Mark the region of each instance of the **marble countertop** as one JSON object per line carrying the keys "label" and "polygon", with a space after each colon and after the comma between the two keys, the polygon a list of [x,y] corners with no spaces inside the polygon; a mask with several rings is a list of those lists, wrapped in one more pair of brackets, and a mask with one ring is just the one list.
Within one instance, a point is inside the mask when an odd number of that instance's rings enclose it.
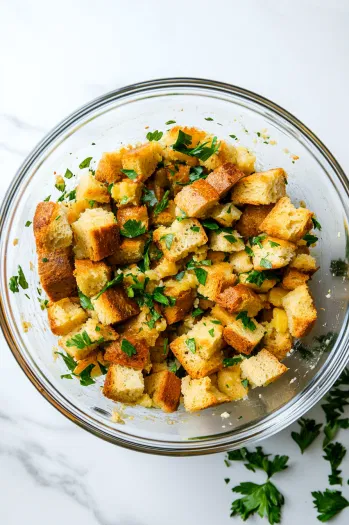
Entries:
{"label": "marble countertop", "polygon": [[[256,91],[286,108],[306,123],[328,146],[345,170],[349,171],[348,125],[349,51],[349,3],[345,0],[244,1],[218,0],[213,3],[202,1],[118,0],[45,2],[41,0],[3,0],[0,5],[0,170],[1,197],[23,159],[48,130],[77,107],[106,91],[137,81],[169,76],[196,76],[226,81]],[[233,498],[230,488],[244,480],[263,481],[263,474],[252,474],[239,463],[226,468],[223,454],[191,458],[170,458],[145,455],[122,449],[100,440],[69,422],[43,399],[22,373],[0,334],[0,523],[4,525],[80,523],[87,525],[149,525],[230,524],[230,505]],[[316,525],[317,521],[310,491],[326,489],[329,464],[323,460],[320,439],[302,456],[290,435],[296,424],[262,443],[266,452],[290,455],[289,471],[279,475],[275,482],[286,497],[282,523]],[[323,412],[318,405],[308,414],[322,422]],[[334,522],[339,525],[348,524],[348,508]],[[349,476],[349,460],[348,456],[341,466],[346,480]],[[342,432],[338,440],[348,444],[348,433]],[[343,494],[349,499],[349,487],[344,485]],[[230,486],[223,483],[226,477],[231,479]]]}

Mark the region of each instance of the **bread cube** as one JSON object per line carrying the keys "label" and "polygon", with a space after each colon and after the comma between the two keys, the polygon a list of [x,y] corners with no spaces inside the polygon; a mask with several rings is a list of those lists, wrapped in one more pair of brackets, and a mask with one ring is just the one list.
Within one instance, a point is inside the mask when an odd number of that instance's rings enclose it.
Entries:
{"label": "bread cube", "polygon": [[182,187],[190,182],[190,166],[182,164],[175,164],[170,165],[166,167],[167,174],[169,183],[174,194],[175,195],[181,191]]}
{"label": "bread cube", "polygon": [[118,151],[108,152],[103,153],[101,158],[97,166],[95,177],[98,181],[109,184],[114,183],[122,179],[125,175],[121,172],[122,166],[122,155],[126,150],[123,148]]}
{"label": "bread cube", "polygon": [[260,225],[260,231],[287,241],[296,242],[303,238],[303,237],[312,227],[312,222],[313,212],[301,207],[297,209],[292,203],[289,197],[285,196],[280,199]]}
{"label": "bread cube", "polygon": [[[227,163],[236,164],[236,149],[234,145],[228,144],[223,140],[217,141],[218,146],[218,150],[206,160],[200,160],[200,165],[204,166],[208,171],[214,170]],[[209,147],[210,145],[211,147],[214,136],[210,135],[206,135],[205,141]]]}
{"label": "bread cube", "polygon": [[[111,343],[106,347],[105,356],[104,355],[105,360],[111,363],[129,367],[140,370],[144,369],[147,363],[149,355],[149,347],[144,339],[137,339],[130,335],[121,335],[119,339]],[[129,346],[132,352],[132,346],[133,346],[135,353],[128,355],[123,349],[125,344]]]}
{"label": "bread cube", "polygon": [[163,363],[166,359],[168,355],[169,349],[169,340],[168,335],[165,331],[159,335],[156,341],[154,346],[150,350],[150,359],[152,363]]}
{"label": "bread cube", "polygon": [[84,295],[91,297],[98,294],[108,281],[111,280],[112,271],[110,267],[102,261],[98,262],[94,262],[87,259],[75,259],[75,269],[74,274],[79,288]]}
{"label": "bread cube", "polygon": [[273,306],[278,307],[282,307],[282,300],[285,295],[287,295],[288,291],[283,288],[279,286],[278,286],[271,289],[268,294],[268,300]]}
{"label": "bread cube", "polygon": [[118,339],[118,335],[110,326],[106,326],[90,318],[85,323],[66,335],[59,339],[58,343],[66,352],[77,360],[84,359],[102,343],[109,341],[114,341]]}
{"label": "bread cube", "polygon": [[176,196],[174,200],[176,205],[189,217],[201,218],[207,216],[214,206],[218,203],[219,195],[213,187],[209,183],[202,179],[200,179],[187,186],[184,186],[180,192]]}
{"label": "bread cube", "polygon": [[166,209],[155,216],[154,211],[151,215],[151,222],[156,226],[162,225],[165,226],[170,226],[176,218],[176,214],[175,212],[176,206],[173,200],[170,200]]}
{"label": "bread cube", "polygon": [[229,287],[219,294],[217,298],[217,304],[225,308],[231,313],[243,311],[247,311],[247,315],[250,317],[255,317],[262,308],[264,307],[263,302],[257,294],[243,284],[240,283],[235,286]]}
{"label": "bread cube", "polygon": [[139,314],[125,324],[125,328],[124,333],[133,336],[138,339],[140,338],[145,340],[149,347],[153,347],[155,344],[161,332],[165,331],[167,326],[166,321],[160,314],[160,309],[155,307],[155,312],[160,315],[159,319],[155,319],[148,306],[142,306]]}
{"label": "bread cube", "polygon": [[97,208],[84,211],[78,220],[72,224],[75,244],[74,248],[74,252],[77,259],[90,259],[93,261],[98,261],[111,255],[118,250],[119,242],[119,232],[114,213],[106,211],[101,208]]}
{"label": "bread cube", "polygon": [[253,318],[250,319],[255,326],[254,330],[244,326],[242,320],[235,317],[234,321],[225,327],[223,333],[224,340],[237,351],[244,354],[249,355],[261,340],[264,335],[264,327]]}
{"label": "bread cube", "polygon": [[236,148],[236,163],[239,169],[243,171],[247,175],[252,174],[255,170],[255,163],[256,159],[255,155],[250,152],[246,147],[238,146]]}
{"label": "bread cube", "polygon": [[193,379],[187,376],[182,379],[182,391],[184,399],[184,406],[186,411],[193,412],[218,405],[219,404],[229,401],[229,397],[225,394],[219,391],[214,385],[210,377],[205,377],[197,379]]}
{"label": "bread cube", "polygon": [[280,328],[275,318],[270,322],[265,324],[265,328],[266,332],[263,339],[263,347],[275,356],[279,361],[283,360],[292,349],[292,338],[289,331],[287,326],[285,330],[281,331],[277,328]]}
{"label": "bread cube", "polygon": [[227,262],[228,257],[230,257],[225,253],[220,251],[216,251],[210,250],[207,253],[207,259],[211,260],[212,264],[223,262]]}
{"label": "bread cube", "polygon": [[246,273],[252,270],[253,269],[253,265],[252,261],[250,257],[245,250],[241,250],[243,251],[232,253],[229,257],[229,262],[231,265],[234,271],[238,274],[242,273]]}
{"label": "bread cube", "polygon": [[146,206],[130,206],[132,207],[119,208],[117,212],[117,218],[119,229],[122,230],[125,223],[129,220],[135,220],[139,222],[148,230],[149,224],[148,214]]}
{"label": "bread cube", "polygon": [[146,240],[146,236],[142,236],[144,235],[134,238],[127,238],[121,237],[118,249],[112,256],[108,257],[108,263],[112,265],[123,266],[121,265],[133,264],[139,261],[143,258]]}
{"label": "bread cube", "polygon": [[212,251],[222,251],[226,253],[231,253],[238,252],[244,250],[245,246],[243,241],[239,233],[235,229],[230,233],[222,231],[218,233],[214,231],[211,232],[209,236],[209,246]]}
{"label": "bread cube", "polygon": [[113,199],[116,203],[118,207],[123,207],[133,205],[138,206],[140,203],[142,192],[142,184],[138,182],[135,182],[129,179],[125,179],[121,181],[114,183],[111,189],[111,195]]}
{"label": "bread cube", "polygon": [[92,303],[101,323],[108,324],[118,323],[138,314],[140,310],[136,302],[128,297],[122,286],[115,286],[103,292],[97,299],[92,299]]}
{"label": "bread cube", "polygon": [[138,174],[137,180],[138,182],[147,180],[154,172],[158,164],[162,159],[162,147],[157,141],[152,141],[135,148],[125,151],[122,157],[122,165],[124,170],[133,170]]}
{"label": "bread cube", "polygon": [[89,201],[95,201],[99,203],[108,203],[110,200],[110,195],[106,185],[100,182],[99,182],[90,172],[81,176],[76,191],[76,200],[80,201],[85,199]]}
{"label": "bread cube", "polygon": [[206,132],[205,132],[194,127],[191,128],[187,127],[175,126],[166,133],[164,135],[161,142],[166,147],[163,153],[165,158],[170,161],[178,162],[184,162],[190,166],[194,166],[199,164],[197,157],[192,157],[180,152],[175,151],[172,147],[177,140],[178,136],[180,130],[191,137],[191,143],[189,146],[190,148],[194,148],[200,143],[204,142],[206,137]]}
{"label": "bread cube", "polygon": [[268,215],[275,205],[271,204],[269,205],[248,205],[245,207],[241,216],[235,227],[240,234],[245,238],[247,238],[259,235],[260,230],[260,226],[263,221]]}
{"label": "bread cube", "polygon": [[205,232],[198,219],[185,219],[181,221],[174,221],[172,225],[167,228],[162,226],[156,229],[153,234],[153,239],[162,251],[166,259],[174,262],[184,258],[191,252],[195,251],[199,247],[207,243],[207,237]]}
{"label": "bread cube", "polygon": [[97,348],[97,349],[93,351],[84,359],[80,360],[74,370],[74,374],[79,375],[90,365],[93,364],[94,366],[90,372],[91,378],[95,378],[99,376],[103,375],[103,373],[100,365],[107,367],[108,363],[104,359],[103,352]]}
{"label": "bread cube", "polygon": [[219,390],[226,395],[227,395],[230,401],[234,401],[239,400],[245,398],[248,394],[248,387],[243,386],[241,376],[240,363],[232,366],[224,368],[217,373],[217,385]]}
{"label": "bread cube", "polygon": [[159,261],[159,263],[154,267],[154,271],[159,279],[162,279],[171,276],[175,275],[178,273],[179,269],[178,265],[174,262],[169,260],[164,257]]}
{"label": "bread cube", "polygon": [[179,403],[181,391],[181,381],[174,373],[166,370],[165,370],[152,374],[145,378],[145,392],[151,397],[154,406],[162,409],[166,413],[171,413],[177,410]]}
{"label": "bread cube", "polygon": [[287,315],[289,328],[291,335],[298,338],[305,336],[312,328],[317,318],[317,313],[314,305],[313,300],[307,285],[303,284],[290,292],[282,299],[282,303]]}
{"label": "bread cube", "polygon": [[221,322],[223,327],[228,326],[226,325],[230,324],[235,321],[235,315],[231,313],[227,312],[229,311],[217,304],[215,304],[211,310],[211,316]]}
{"label": "bread cube", "polygon": [[299,286],[306,284],[310,277],[308,274],[299,271],[294,268],[288,268],[285,273],[282,280],[282,286],[287,290],[293,290]]}
{"label": "bread cube", "polygon": [[222,368],[223,358],[222,351],[218,350],[209,357],[211,358],[205,359],[200,355],[198,351],[193,352],[187,347],[186,341],[191,338],[189,337],[190,331],[188,333],[176,338],[170,345],[170,349],[189,375],[193,378],[198,379],[216,372]]}
{"label": "bread cube", "polygon": [[232,272],[231,267],[229,263],[221,262],[223,263],[216,263],[209,266],[204,266],[203,269],[207,274],[205,284],[199,283],[198,290],[199,293],[206,298],[212,301],[216,301],[216,299],[220,292],[226,287],[235,283],[237,278]]}
{"label": "bread cube", "polygon": [[216,169],[207,176],[206,182],[210,184],[214,188],[218,194],[220,198],[224,197],[228,192],[239,180],[245,176],[245,173],[240,170],[237,166],[231,163],[226,163]]}
{"label": "bread cube", "polygon": [[175,299],[175,304],[172,306],[165,306],[163,313],[166,319],[168,326],[183,319],[192,308],[196,294],[196,280],[194,276],[186,273],[180,282],[174,279],[166,280],[165,286],[165,290],[164,292],[166,296]]}
{"label": "bread cube", "polygon": [[277,168],[265,172],[257,173],[247,176],[239,181],[233,188],[231,197],[232,203],[238,206],[244,204],[261,205],[266,205],[277,202],[282,197],[286,194],[286,183],[285,183],[287,176],[285,172],[282,168]]}
{"label": "bread cube", "polygon": [[141,371],[116,364],[112,364],[109,368],[106,377],[103,389],[103,395],[108,398],[117,401],[125,403],[134,403],[141,397],[144,391],[144,379]]}
{"label": "bread cube", "polygon": [[247,273],[243,273],[239,274],[239,282],[245,285],[258,293],[265,293],[269,291],[270,289],[274,287],[277,282],[277,279],[273,278],[268,278],[264,279],[262,283],[260,285],[254,282],[251,282],[252,277],[254,276],[256,271],[254,270],[252,271]]}
{"label": "bread cube", "polygon": [[51,330],[56,335],[65,335],[72,331],[83,323],[87,318],[87,314],[80,306],[80,302],[78,298],[65,298],[56,302],[50,303],[48,309],[48,318]]}
{"label": "bread cube", "polygon": [[33,227],[37,249],[40,250],[44,250],[48,252],[69,247],[72,243],[72,231],[67,218],[66,209],[62,204],[51,202],[41,202],[37,205],[33,221]]}
{"label": "bread cube", "polygon": [[266,386],[280,377],[287,372],[288,368],[277,360],[278,359],[266,349],[262,349],[256,356],[252,356],[251,358],[243,360],[240,365],[241,371],[241,377],[248,380],[249,384],[252,388]]}
{"label": "bread cube", "polygon": [[108,211],[111,211],[110,204],[105,204],[101,205],[99,202],[84,199],[82,200],[68,202],[65,206],[68,221],[70,225],[74,222],[78,220],[81,214],[87,209],[100,208],[100,207]]}
{"label": "bread cube", "polygon": [[75,296],[77,295],[77,290],[76,281],[73,274],[74,267],[73,262],[72,247],[68,247],[53,251],[38,250],[38,271],[42,287],[45,291],[51,301],[58,301],[63,298]]}
{"label": "bread cube", "polygon": [[254,267],[254,269],[260,271],[268,269],[277,269],[288,265],[291,260],[294,256],[296,251],[296,245],[287,241],[270,236],[266,236],[260,239],[260,244],[256,244],[252,246],[253,256],[252,256]]}
{"label": "bread cube", "polygon": [[218,320],[210,316],[207,316],[198,321],[194,326],[187,334],[187,339],[195,339],[196,352],[204,359],[209,359],[223,347],[223,325],[215,323]]}
{"label": "bread cube", "polygon": [[304,253],[300,254],[297,254],[295,258],[290,262],[290,268],[293,268],[301,272],[303,272],[311,274],[317,271],[318,268],[316,260],[314,257],[308,254],[302,254]]}
{"label": "bread cube", "polygon": [[231,203],[225,204],[219,204],[214,207],[210,214],[210,216],[216,220],[220,225],[227,227],[231,227],[241,216],[242,212]]}

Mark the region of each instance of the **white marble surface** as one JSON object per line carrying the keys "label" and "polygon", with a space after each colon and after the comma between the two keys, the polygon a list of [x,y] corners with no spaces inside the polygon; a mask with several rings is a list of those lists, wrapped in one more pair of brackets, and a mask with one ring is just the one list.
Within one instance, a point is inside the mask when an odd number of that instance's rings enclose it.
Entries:
{"label": "white marble surface", "polygon": [[[52,126],[76,108],[92,98],[114,88],[137,81],[169,76],[199,76],[231,82],[261,93],[296,114],[327,144],[344,168],[349,171],[348,125],[349,117],[348,91],[349,85],[348,56],[349,3],[345,0],[292,0],[199,1],[113,0],[86,1],[0,0],[0,189],[2,195],[24,157]],[[141,455],[105,443],[70,423],[45,401],[20,371],[1,334],[0,429],[0,523],[4,525],[77,523],[79,519],[85,525],[127,525],[228,524],[232,493],[222,478],[229,477],[234,485],[243,480],[263,480],[261,473],[254,475],[238,464],[227,469],[221,455],[191,458],[170,458]],[[267,452],[290,454],[290,469],[275,480],[286,497],[283,524],[318,524],[309,491],[327,488],[328,463],[322,460],[320,439],[303,457],[290,437],[291,428],[262,443]],[[334,521],[339,525],[349,523],[349,509]],[[346,480],[349,476],[349,457],[341,465]],[[310,414],[320,420],[323,411],[317,406]],[[341,432],[340,441],[349,444],[348,433]],[[344,485],[343,492],[349,498],[349,487]]]}

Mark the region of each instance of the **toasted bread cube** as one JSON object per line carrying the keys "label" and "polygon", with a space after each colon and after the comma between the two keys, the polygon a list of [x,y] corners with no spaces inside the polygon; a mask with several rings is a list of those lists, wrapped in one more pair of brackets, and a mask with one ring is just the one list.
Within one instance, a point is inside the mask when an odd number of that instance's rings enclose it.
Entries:
{"label": "toasted bread cube", "polygon": [[95,201],[99,203],[106,203],[110,202],[110,195],[106,185],[100,182],[89,172],[89,173],[82,175],[76,190],[76,200],[80,201],[85,199],[89,201]]}
{"label": "toasted bread cube", "polygon": [[250,257],[245,250],[242,250],[242,251],[234,253],[229,256],[229,262],[231,265],[234,271],[238,274],[242,273],[246,273],[252,270],[253,269],[253,265],[252,261]]}
{"label": "toasted bread cube", "polygon": [[280,377],[289,369],[286,366],[279,362],[277,358],[266,349],[262,349],[256,356],[252,356],[251,358],[243,360],[240,365],[242,378],[247,379],[252,388],[263,386],[266,386]]}
{"label": "toasted bread cube", "polygon": [[207,237],[205,232],[198,219],[187,219],[180,221],[174,221],[172,225],[168,228],[161,226],[154,231],[153,238],[154,240],[162,251],[165,257],[171,261],[178,261],[186,256],[191,252],[195,251],[199,247],[207,243]]}
{"label": "toasted bread cube", "polygon": [[226,326],[224,329],[223,336],[227,344],[233,347],[237,352],[249,355],[261,340],[264,335],[264,327],[251,317],[251,320],[255,326],[254,330],[245,327],[241,319],[237,319],[235,317],[234,321]]}
{"label": "toasted bread cube", "polygon": [[179,403],[181,391],[181,380],[174,373],[166,370],[165,370],[152,374],[145,378],[145,390],[151,398],[154,406],[160,408],[167,413],[171,413],[177,410]]}
{"label": "toasted bread cube", "polygon": [[75,269],[74,274],[79,288],[84,295],[91,297],[98,294],[100,291],[111,278],[112,270],[108,265],[101,261],[95,262],[85,259],[80,260],[76,259],[75,262]]}
{"label": "toasted bread cube", "polygon": [[269,205],[248,205],[245,207],[241,216],[235,227],[240,234],[245,238],[247,238],[259,235],[260,229],[260,225],[270,212],[275,205],[271,204]]}
{"label": "toasted bread cube", "polygon": [[[221,166],[228,163],[236,164],[236,149],[234,145],[228,144],[225,141],[221,140],[218,143],[218,148],[217,152],[212,155],[206,160],[200,160],[200,165],[204,166],[209,171],[215,170]],[[207,146],[212,146],[214,137],[211,135],[207,135],[204,141],[208,143]]]}
{"label": "toasted bread cube", "polygon": [[204,142],[206,136],[205,132],[194,127],[191,128],[187,127],[175,126],[165,133],[161,141],[165,147],[164,154],[165,158],[170,161],[176,161],[185,162],[187,165],[192,166],[198,165],[200,163],[196,157],[192,157],[180,152],[175,151],[172,147],[177,140],[180,130],[191,137],[191,143],[189,147],[192,148],[196,147],[198,144]]}
{"label": "toasted bread cube", "polygon": [[165,283],[165,290],[164,292],[166,296],[176,300],[174,306],[167,306],[163,309],[163,313],[166,319],[168,326],[183,319],[192,308],[196,294],[196,281],[195,277],[187,272],[180,282],[172,278]]}
{"label": "toasted bread cube", "polygon": [[145,143],[138,147],[125,151],[122,157],[122,165],[124,170],[133,170],[138,174],[137,181],[144,181],[150,177],[156,169],[157,165],[162,159],[162,147],[157,141],[151,141],[153,142]]}
{"label": "toasted bread cube", "polygon": [[144,391],[144,379],[141,371],[116,364],[114,364],[109,367],[106,377],[103,389],[103,395],[108,398],[117,401],[125,403],[134,403],[141,397]]}
{"label": "toasted bread cube", "polygon": [[207,259],[211,260],[212,264],[223,262],[227,262],[228,258],[229,260],[229,255],[228,255],[225,253],[220,251],[216,251],[210,250],[207,253]]}
{"label": "toasted bread cube", "polygon": [[219,196],[215,189],[203,179],[200,179],[187,186],[183,187],[181,191],[175,196],[175,204],[189,217],[201,218],[206,217],[218,202]]}
{"label": "toasted bread cube", "polygon": [[312,222],[313,212],[301,207],[297,209],[292,203],[289,197],[285,196],[280,199],[260,225],[260,231],[265,232],[270,235],[292,242],[298,242],[312,227]]}
{"label": "toasted bread cube", "polygon": [[153,212],[151,215],[151,220],[152,224],[157,225],[170,226],[176,218],[176,214],[175,212],[176,206],[173,200],[170,200],[166,209],[158,214],[157,215]]}
{"label": "toasted bread cube", "polygon": [[296,288],[285,296],[282,300],[282,304],[286,312],[288,320],[289,329],[292,336],[299,338],[304,336],[311,330],[317,318],[317,314],[312,297],[306,284],[304,284]]}
{"label": "toasted bread cube", "polygon": [[223,325],[215,323],[217,320],[210,316],[207,316],[198,321],[194,326],[187,334],[187,339],[195,339],[196,352],[204,359],[209,359],[223,347]]}
{"label": "toasted bread cube", "polygon": [[257,294],[243,284],[240,283],[235,286],[229,287],[219,294],[217,298],[217,303],[228,310],[231,313],[243,311],[247,311],[247,315],[254,318],[263,307],[263,302]]}
{"label": "toasted bread cube", "polygon": [[283,288],[279,286],[271,289],[268,294],[268,300],[273,306],[278,307],[282,307],[282,300],[284,296],[288,294],[288,291]]}
{"label": "toasted bread cube", "polygon": [[103,352],[97,348],[97,349],[90,353],[86,358],[79,361],[73,372],[77,375],[80,375],[82,371],[86,369],[89,365],[93,364],[94,366],[90,372],[91,378],[95,378],[99,376],[103,375],[103,373],[100,365],[107,367],[108,363],[104,359]]}
{"label": "toasted bread cube", "polygon": [[209,246],[212,251],[222,251],[227,253],[231,253],[238,252],[244,250],[245,246],[243,241],[239,233],[235,229],[230,233],[222,231],[218,233],[214,231],[211,232],[209,238]]}
{"label": "toasted bread cube", "polygon": [[210,377],[206,377],[194,379],[187,376],[182,379],[182,391],[184,398],[184,406],[186,411],[193,412],[218,405],[219,404],[229,401],[229,397],[225,394],[219,391],[214,385]]}
{"label": "toasted bread cube", "polygon": [[124,290],[121,286],[115,286],[103,292],[97,299],[92,299],[92,303],[101,323],[106,324],[112,324],[127,320],[131,317],[136,315],[141,311],[135,301],[129,298]]}
{"label": "toasted bread cube", "polygon": [[247,175],[252,174],[255,170],[255,163],[256,159],[255,155],[251,153],[248,149],[242,146],[236,146],[236,163],[239,169],[243,171]]}
{"label": "toasted bread cube", "polygon": [[138,206],[140,203],[142,192],[142,184],[138,182],[134,182],[128,179],[126,179],[119,182],[114,183],[111,190],[111,195],[113,199],[116,203],[118,207],[128,206],[133,205]]}
{"label": "toasted bread cube", "polygon": [[37,205],[33,221],[33,227],[37,249],[40,250],[44,250],[48,252],[69,247],[72,243],[72,231],[67,218],[66,209],[62,204],[51,202],[41,202]]}
{"label": "toasted bread cube", "polygon": [[112,256],[108,257],[108,263],[112,265],[123,266],[121,265],[133,264],[141,260],[143,257],[146,240],[146,236],[140,236],[136,238],[126,238],[122,237],[118,249]]}
{"label": "toasted bread cube", "polygon": [[[111,363],[141,370],[144,369],[147,363],[149,355],[149,347],[144,339],[137,339],[127,334],[121,335],[118,340],[111,343],[106,347],[105,356],[104,355],[105,360]],[[133,346],[135,353],[129,356],[123,349],[123,340]]]}
{"label": "toasted bread cube", "polygon": [[178,266],[175,262],[169,260],[164,257],[163,257],[154,269],[154,271],[160,280],[161,279],[178,274],[179,269]]}
{"label": "toasted bread cube", "polygon": [[255,274],[255,270],[252,271],[247,273],[245,273],[239,274],[239,279],[240,283],[245,284],[245,285],[258,293],[265,293],[269,291],[270,289],[274,287],[278,280],[274,278],[270,279],[268,278],[263,281],[261,285],[256,284],[255,282],[251,282],[251,280]]}
{"label": "toasted bread cube", "polygon": [[247,176],[239,181],[233,188],[231,197],[232,203],[238,206],[244,204],[261,205],[266,205],[277,202],[282,197],[286,194],[286,190],[285,183],[287,176],[282,168],[277,168],[265,172],[257,173]]}
{"label": "toasted bread cube", "polygon": [[118,225],[121,231],[123,228],[125,223],[129,220],[135,220],[139,222],[148,230],[149,224],[148,214],[146,206],[132,206],[118,209],[117,213],[117,217]]}
{"label": "toasted bread cube", "polygon": [[56,335],[65,335],[72,331],[83,323],[87,318],[87,314],[80,306],[80,302],[78,298],[65,298],[56,302],[50,303],[48,309],[48,318],[51,330]]}
{"label": "toasted bread cube", "polygon": [[119,231],[114,214],[101,208],[89,210],[89,209],[82,213],[79,219],[72,224],[75,244],[74,248],[74,252],[77,259],[90,259],[93,261],[98,261],[111,255],[118,250],[119,242]]}
{"label": "toasted bread cube", "polygon": [[120,181],[125,175],[121,172],[122,166],[122,155],[126,150],[122,148],[121,150],[112,152],[107,152],[103,153],[101,158],[97,166],[95,176],[96,180],[104,183],[111,184]]}
{"label": "toasted bread cube", "polygon": [[281,333],[286,333],[288,330],[288,321],[286,313],[284,309],[280,308],[274,308],[273,311],[273,317],[271,323],[272,327],[273,325],[277,331]]}
{"label": "toasted bread cube", "polygon": [[230,313],[224,308],[217,304],[215,304],[211,310],[211,316],[221,322],[222,326],[224,327],[231,323],[235,321],[235,315]]}
{"label": "toasted bread cube", "polygon": [[296,251],[296,245],[287,241],[273,237],[265,236],[260,242],[261,246],[258,244],[253,245],[252,249],[253,253],[252,260],[253,258],[254,269],[260,271],[267,269],[277,269],[288,265],[291,260],[294,256]]}
{"label": "toasted bread cube", "polygon": [[127,288],[132,285],[136,282],[143,283],[145,279],[146,275],[141,271],[137,265],[138,264],[132,264],[123,268],[122,272],[124,276],[123,281],[123,285],[126,289]]}
{"label": "toasted bread cube", "polygon": [[[167,326],[165,319],[160,315],[159,319],[155,321],[153,316],[148,306],[143,306],[140,312],[137,317],[135,317],[126,323],[125,328],[125,334],[135,336],[133,337],[145,339],[150,348],[154,346],[161,332],[165,331]],[[160,314],[159,310],[156,310],[157,314]]]}
{"label": "toasted bread cube", "polygon": [[67,214],[67,218],[70,225],[74,222],[78,220],[81,214],[87,209],[102,208],[108,211],[112,211],[109,204],[101,204],[95,201],[84,199],[82,200],[72,201],[66,204],[65,206]]}
{"label": "toasted bread cube", "polygon": [[166,169],[167,169],[168,179],[170,183],[171,187],[174,194],[175,195],[181,191],[182,187],[190,182],[190,166],[185,165],[181,164],[168,165]]}
{"label": "toasted bread cube", "polygon": [[205,359],[196,351],[194,354],[188,347],[186,343],[189,337],[190,330],[188,333],[176,338],[170,345],[170,349],[189,375],[193,378],[198,379],[216,372],[222,368],[223,359],[222,350],[217,350],[209,359]]}
{"label": "toasted bread cube", "polygon": [[210,216],[216,220],[220,225],[227,227],[231,227],[241,216],[242,212],[231,203],[225,204],[219,204],[214,207],[210,214]]}
{"label": "toasted bread cube", "polygon": [[[288,323],[285,311],[278,308],[274,308],[273,313],[273,318],[270,322],[265,324],[265,328],[266,332],[263,339],[263,344],[264,348],[274,355],[278,360],[282,360],[285,358],[292,348],[292,338],[288,329]],[[286,317],[286,323],[284,318],[284,317]]]}
{"label": "toasted bread cube", "polygon": [[118,339],[118,335],[110,326],[106,326],[97,322],[96,320],[90,318],[82,325],[66,335],[59,339],[58,343],[66,352],[77,360],[84,359],[102,343],[109,341],[113,341]]}
{"label": "toasted bread cube", "polygon": [[306,284],[310,277],[308,274],[299,271],[294,268],[288,268],[285,273],[282,280],[282,286],[287,290],[293,290],[299,286]]}
{"label": "toasted bread cube", "polygon": [[56,301],[68,297],[77,296],[77,290],[76,281],[73,274],[74,267],[71,247],[70,247],[52,251],[38,250],[38,271],[42,287],[45,291],[51,301]]}
{"label": "toasted bread cube", "polygon": [[206,182],[210,184],[217,192],[220,198],[224,197],[228,192],[239,180],[246,175],[235,165],[231,163],[226,163],[216,169],[207,176]]}
{"label": "toasted bread cube", "polygon": [[152,363],[163,363],[166,359],[168,355],[169,349],[169,340],[167,332],[160,334],[156,341],[154,346],[150,350],[150,359]]}
{"label": "toasted bread cube", "polygon": [[314,257],[308,254],[303,253],[301,254],[297,254],[295,258],[290,262],[290,267],[302,272],[309,273],[311,274],[317,271],[318,268],[316,260]]}
{"label": "toasted bread cube", "polygon": [[208,300],[210,299],[199,298],[199,305],[198,305],[200,309],[205,310],[212,308],[214,305],[214,301]]}
{"label": "toasted bread cube", "polygon": [[205,298],[210,300],[215,301],[220,292],[226,287],[235,283],[237,278],[232,272],[231,267],[229,263],[221,262],[223,263],[216,263],[209,266],[204,266],[203,269],[207,273],[205,285],[200,283],[199,282],[198,291]]}
{"label": "toasted bread cube", "polygon": [[245,398],[248,394],[248,387],[243,386],[241,376],[240,363],[229,367],[224,368],[217,373],[217,385],[219,390],[223,393],[228,396],[230,401],[234,401],[239,400]]}

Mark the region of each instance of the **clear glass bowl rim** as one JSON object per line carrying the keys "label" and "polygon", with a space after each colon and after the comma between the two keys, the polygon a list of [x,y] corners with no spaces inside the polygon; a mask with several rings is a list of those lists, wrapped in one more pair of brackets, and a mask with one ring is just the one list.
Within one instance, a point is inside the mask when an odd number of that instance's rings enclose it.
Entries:
{"label": "clear glass bowl rim", "polygon": [[[15,358],[25,374],[38,391],[61,413],[82,428],[107,441],[129,449],[153,454],[179,456],[196,455],[220,452],[246,445],[271,436],[297,420],[323,397],[337,379],[349,360],[349,334],[348,311],[337,341],[336,348],[329,355],[326,361],[304,390],[298,394],[285,405],[276,411],[244,429],[230,431],[222,436],[190,442],[174,442],[151,439],[121,434],[115,429],[112,434],[98,421],[71,404],[42,376],[33,369],[21,348],[17,346],[7,319],[5,304],[7,295],[0,289],[0,324],[6,340]],[[310,129],[290,113],[271,101],[255,93],[231,84],[199,78],[184,77],[157,79],[133,84],[109,92],[93,100],[74,112],[50,131],[22,163],[5,195],[0,208],[1,260],[4,261],[4,235],[9,220],[11,205],[27,173],[40,156],[70,127],[92,112],[105,106],[111,102],[135,95],[155,92],[166,89],[174,91],[179,88],[192,88],[197,90],[210,91],[219,95],[233,95],[251,102],[281,117],[300,132],[318,151],[325,159],[334,171],[346,195],[345,205],[348,212],[349,202],[349,182],[342,168],[329,150]],[[5,264],[2,264],[1,280],[4,285]]]}

